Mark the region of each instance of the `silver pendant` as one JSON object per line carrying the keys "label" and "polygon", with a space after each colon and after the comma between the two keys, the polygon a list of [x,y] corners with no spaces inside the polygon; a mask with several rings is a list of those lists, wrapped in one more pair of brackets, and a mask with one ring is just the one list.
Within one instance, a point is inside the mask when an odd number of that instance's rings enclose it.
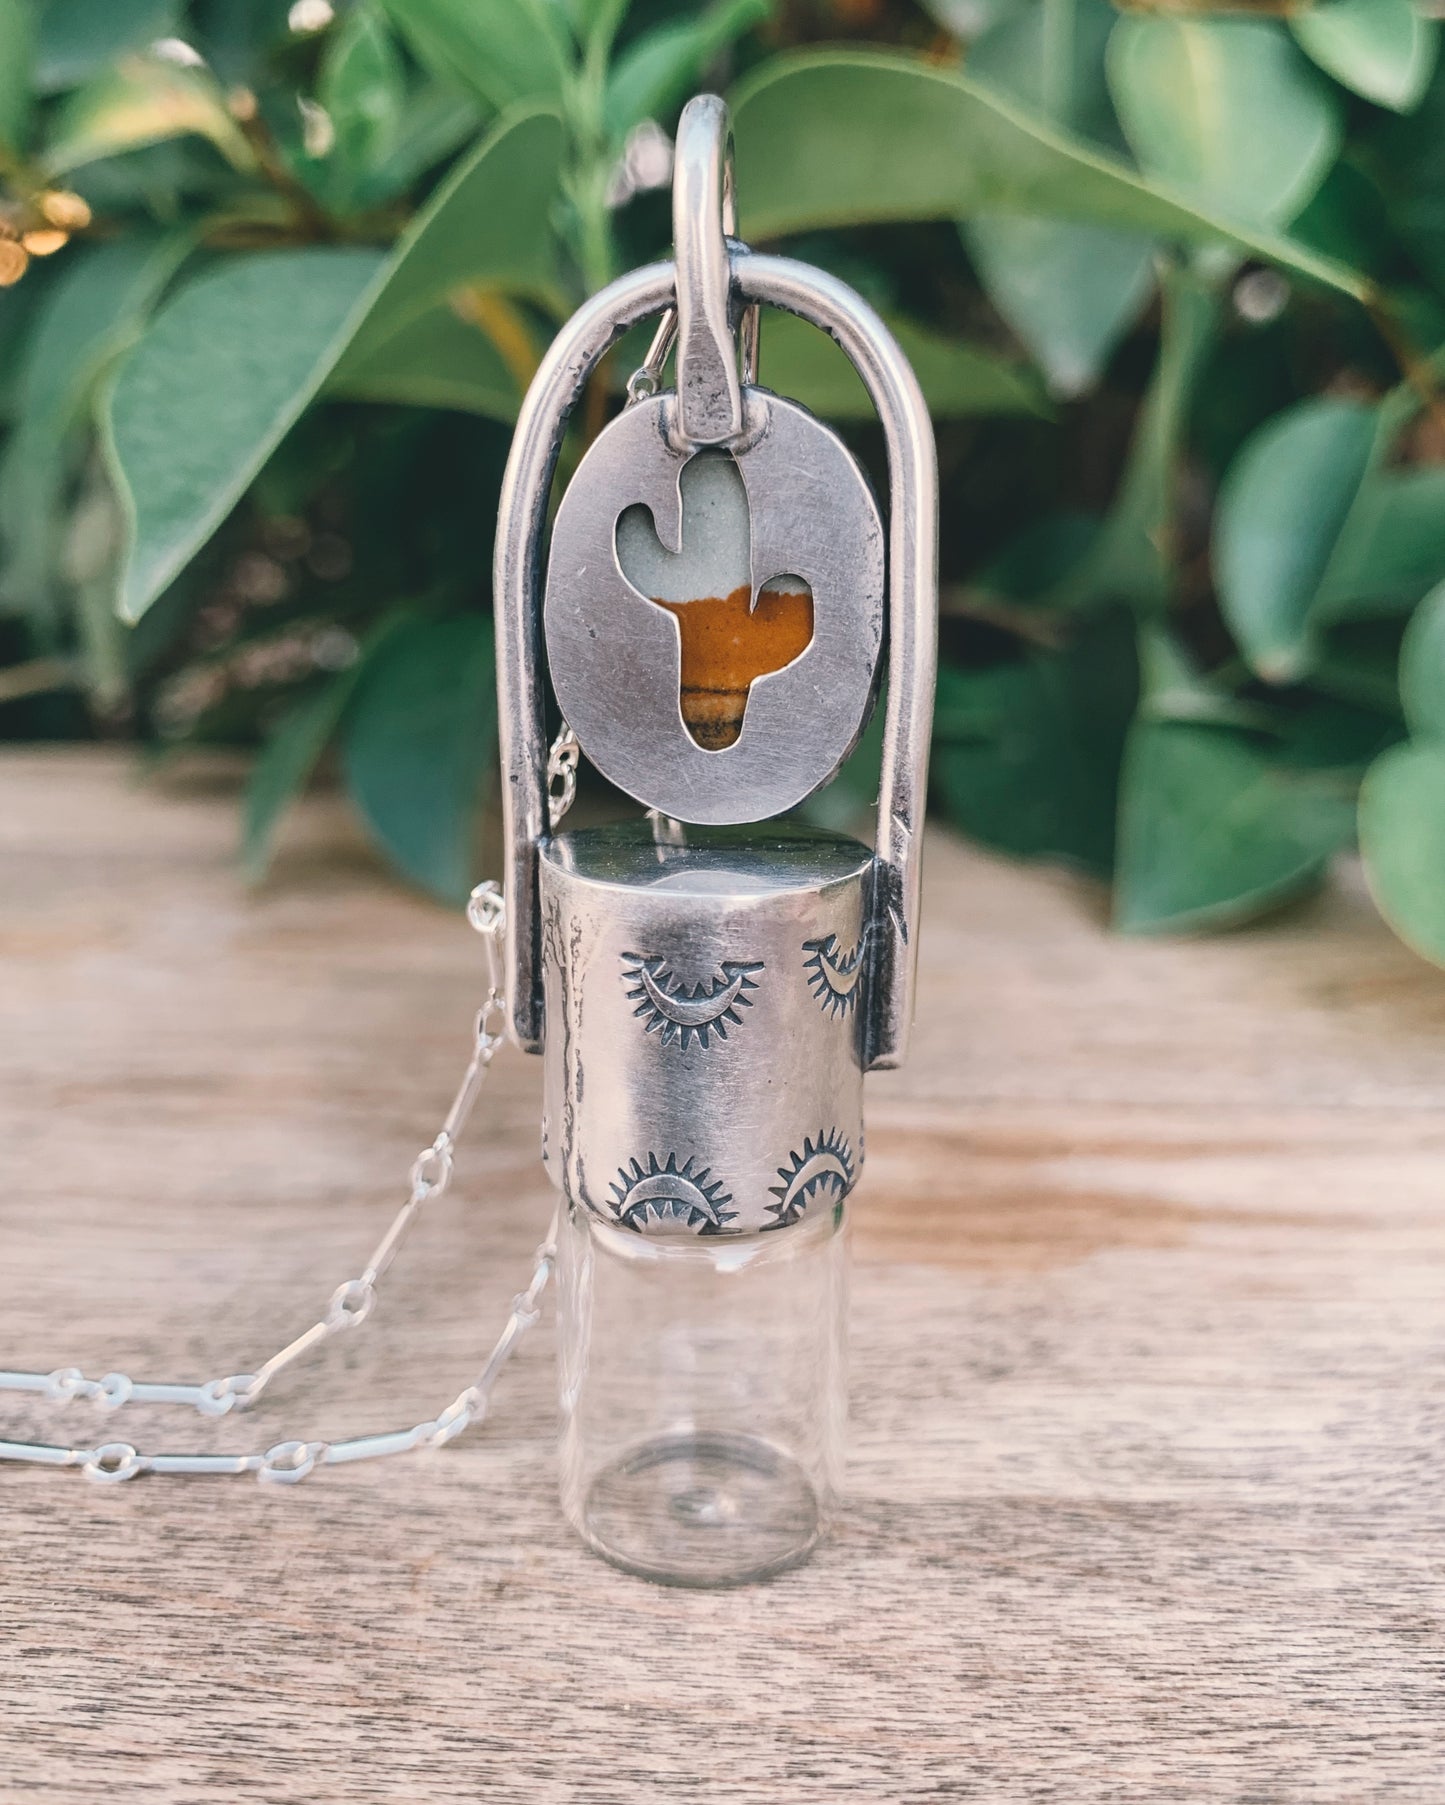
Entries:
{"label": "silver pendant", "polygon": [[[789,259],[754,254],[737,240],[725,107],[707,95],[688,105],[678,131],[674,188],[675,261],[628,274],[585,304],[556,340],[523,405],[502,495],[495,577],[507,846],[509,1030],[521,1046],[546,1055],[544,1163],[566,1197],[615,1229],[708,1239],[784,1231],[848,1194],[862,1166],[862,1074],[900,1061],[912,1011],[921,828],[934,677],[936,484],[931,424],[911,370],[878,317],[836,278]],[[841,440],[797,403],[757,385],[758,310],[784,306],[834,336],[853,360],[879,411],[890,463],[886,529],[865,475]],[[673,826],[551,833],[546,802],[546,676],[583,752],[610,781]],[[874,703],[885,636],[890,657],[876,846],[769,823],[827,784],[855,744]],[[602,355],[626,328],[656,313],[663,320],[626,409],[596,438],[569,483],[544,550],[548,494],[568,416]],[[652,391],[675,342],[676,386]]]}
{"label": "silver pendant", "polygon": [[[667,393],[634,405],[605,429],[585,455],[563,498],[553,531],[544,610],[546,650],[556,698],[587,756],[606,777],[637,800],[685,823],[738,823],[782,815],[828,781],[855,745],[871,703],[884,626],[883,529],[865,476],[839,438],[801,407],[753,386],[742,391],[743,425],[728,451],[702,450],[683,434],[679,398]],[[737,739],[721,747],[698,743],[681,710],[687,613],[723,607],[742,592],[736,629],[769,605],[762,597],[793,592],[811,601],[811,636],[794,658],[749,684]],[[642,551],[649,531],[695,593],[673,598],[674,613],[628,576],[623,553],[629,526]],[[713,460],[726,460],[743,489],[742,534],[733,535],[731,509],[718,504],[705,517],[715,538],[696,551],[685,541],[709,532],[683,502]],[[648,568],[660,588],[666,573],[655,558]]]}

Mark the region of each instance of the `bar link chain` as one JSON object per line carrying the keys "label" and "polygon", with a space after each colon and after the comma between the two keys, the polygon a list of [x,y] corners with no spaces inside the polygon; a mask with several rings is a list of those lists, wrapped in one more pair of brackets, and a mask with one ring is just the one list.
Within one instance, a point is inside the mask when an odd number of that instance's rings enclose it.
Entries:
{"label": "bar link chain", "polygon": [[[503,1040],[500,941],[506,911],[499,885],[484,882],[471,894],[467,917],[482,936],[488,956],[488,991],[476,1021],[471,1057],[440,1131],[410,1166],[408,1195],[360,1274],[338,1285],[318,1320],[250,1372],[217,1376],[196,1384],[140,1381],[115,1371],[93,1380],[75,1366],[44,1373],[0,1370],[0,1392],[27,1393],[57,1405],[85,1399],[105,1413],[133,1404],[186,1406],[215,1418],[253,1407],[276,1377],[327,1341],[362,1325],[375,1306],[379,1287],[423,1206],[447,1192],[453,1176],[456,1146]],[[536,1253],[530,1283],[512,1301],[510,1313],[480,1372],[436,1417],[405,1428],[334,1442],[288,1439],[247,1455],[145,1453],[119,1439],[87,1447],[0,1440],[0,1461],[78,1468],[98,1483],[119,1483],[144,1474],[255,1475],[262,1483],[298,1483],[319,1468],[443,1446],[485,1417],[497,1375],[540,1314],[540,1301],[555,1264],[556,1216]],[[561,818],[575,788],[575,753],[570,763]],[[571,732],[564,727],[555,755]]]}

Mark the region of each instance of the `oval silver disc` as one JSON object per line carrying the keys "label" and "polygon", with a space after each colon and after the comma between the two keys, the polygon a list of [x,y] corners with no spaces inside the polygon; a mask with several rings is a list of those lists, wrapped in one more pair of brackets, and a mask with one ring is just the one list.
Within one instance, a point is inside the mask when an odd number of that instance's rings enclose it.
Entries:
{"label": "oval silver disc", "polygon": [[[679,449],[672,441],[677,397],[668,392],[632,405],[602,432],[582,460],[561,502],[552,535],[544,609],[547,652],[556,699],[588,757],[608,779],[640,802],[687,823],[724,824],[766,819],[794,807],[833,776],[856,742],[870,707],[881,647],[884,615],[884,541],[879,513],[865,475],[839,438],[800,406],[753,386],[744,391],[745,433],[735,451]],[[805,592],[811,593],[811,637],[796,604],[785,623],[802,649],[743,686],[741,724],[731,744],[713,745],[684,719],[683,680],[696,685],[763,622]],[[774,632],[769,644],[789,650],[788,632]],[[693,703],[718,702],[694,686]]]}

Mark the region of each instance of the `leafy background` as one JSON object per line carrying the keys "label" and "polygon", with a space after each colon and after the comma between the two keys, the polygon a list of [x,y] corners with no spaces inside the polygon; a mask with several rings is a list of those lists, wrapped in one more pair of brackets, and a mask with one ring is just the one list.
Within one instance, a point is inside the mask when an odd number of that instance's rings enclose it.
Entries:
{"label": "leafy background", "polygon": [[[1116,6],[1094,0],[249,0],[0,0],[0,732],[19,738],[127,736],[158,758],[216,741],[256,748],[240,839],[247,873],[264,874],[282,813],[322,760],[334,761],[371,832],[403,874],[448,900],[472,882],[494,755],[488,574],[496,497],[517,399],[555,327],[587,291],[666,248],[668,132],[690,91],[723,86],[734,106],[744,232],[836,270],[884,310],[915,361],[938,423],[943,502],[943,652],[934,761],[934,808],[991,847],[1070,864],[1110,886],[1116,925],[1137,932],[1208,928],[1248,918],[1300,893],[1357,837],[1382,911],[1419,951],[1445,963],[1445,443],[1445,93],[1435,20],[1409,0],[1327,0],[1297,7]],[[881,448],[860,386],[831,344],[792,319],[765,321],[762,377],[839,424],[881,480]],[[569,461],[615,408],[637,348],[623,346],[578,410]],[[878,754],[868,743],[814,812],[841,821],[867,801]]]}

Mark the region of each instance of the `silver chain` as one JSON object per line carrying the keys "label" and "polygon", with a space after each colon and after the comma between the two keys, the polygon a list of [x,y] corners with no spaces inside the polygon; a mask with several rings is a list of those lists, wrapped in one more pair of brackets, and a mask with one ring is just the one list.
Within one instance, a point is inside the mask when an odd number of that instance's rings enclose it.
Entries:
{"label": "silver chain", "polygon": [[[488,948],[489,989],[476,1021],[471,1057],[439,1133],[411,1164],[408,1195],[360,1274],[338,1285],[319,1319],[249,1373],[234,1373],[195,1383],[137,1381],[117,1371],[92,1380],[75,1366],[44,1373],[0,1370],[0,1392],[27,1393],[59,1405],[85,1399],[106,1413],[131,1404],[181,1405],[213,1418],[252,1408],[277,1376],[330,1339],[361,1326],[374,1308],[379,1286],[424,1205],[445,1193],[452,1180],[456,1145],[503,1040],[499,940],[506,914],[499,885],[485,882],[472,893],[467,915]],[[434,1417],[406,1428],[333,1442],[288,1438],[262,1451],[238,1455],[144,1453],[122,1440],[75,1446],[0,1440],[0,1461],[80,1468],[92,1480],[118,1483],[147,1473],[228,1476],[254,1474],[263,1482],[296,1483],[320,1468],[444,1445],[485,1417],[496,1377],[540,1312],[540,1300],[555,1264],[556,1216],[536,1253],[530,1284],[512,1300],[509,1316],[476,1378]],[[568,738],[574,751],[552,797],[554,826],[575,793],[576,743],[565,726],[549,763],[549,787]]]}
{"label": "silver chain", "polygon": [[564,719],[549,750],[547,766],[547,791],[549,826],[553,832],[569,811],[575,799],[581,750],[576,735]]}

